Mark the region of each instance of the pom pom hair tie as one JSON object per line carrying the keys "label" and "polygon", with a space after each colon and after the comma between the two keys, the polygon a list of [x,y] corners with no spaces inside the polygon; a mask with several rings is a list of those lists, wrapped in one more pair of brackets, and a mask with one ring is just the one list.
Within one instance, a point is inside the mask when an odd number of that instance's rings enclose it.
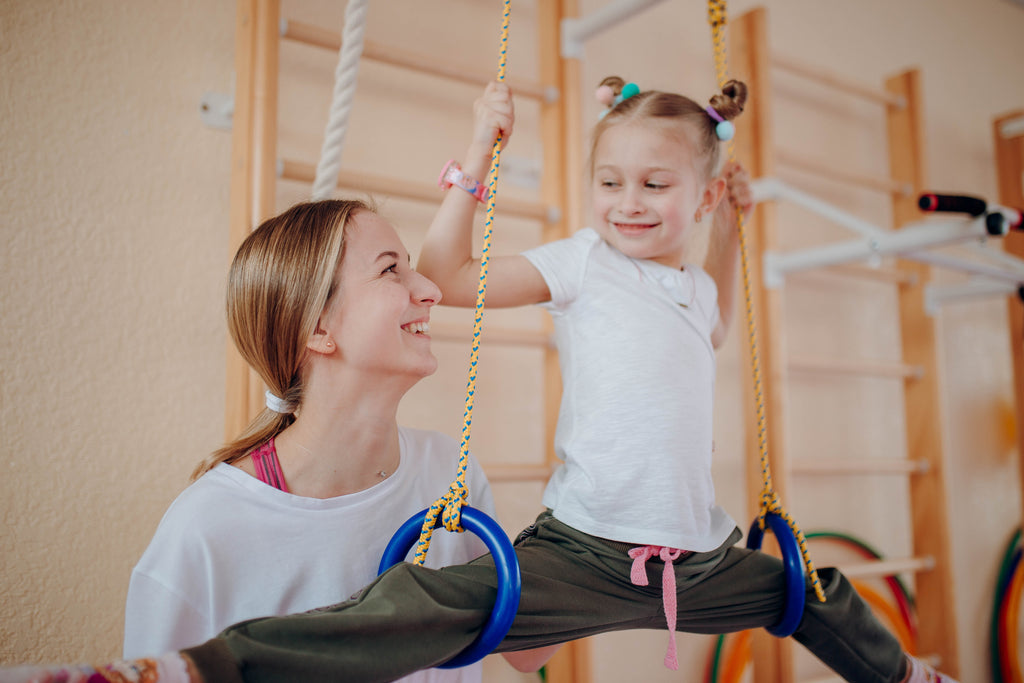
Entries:
{"label": "pom pom hair tie", "polygon": [[623,101],[639,94],[640,90],[637,84],[631,82],[624,85],[620,94],[616,95],[610,85],[603,85],[598,87],[595,93],[596,98],[599,103],[605,105],[606,109],[599,114],[599,118],[603,118],[610,110],[614,108]]}
{"label": "pom pom hair tie", "polygon": [[729,121],[725,120],[712,106],[708,105],[705,109],[709,116],[717,122],[715,128],[716,136],[722,141],[729,141],[734,135],[735,130],[733,124]]}

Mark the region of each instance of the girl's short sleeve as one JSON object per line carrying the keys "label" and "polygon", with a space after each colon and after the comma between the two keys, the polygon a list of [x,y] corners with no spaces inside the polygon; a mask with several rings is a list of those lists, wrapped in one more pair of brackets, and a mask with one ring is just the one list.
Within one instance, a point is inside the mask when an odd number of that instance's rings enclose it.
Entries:
{"label": "girl's short sleeve", "polygon": [[563,307],[575,299],[580,291],[587,261],[587,255],[600,238],[592,229],[584,228],[568,238],[554,241],[526,251],[522,253],[540,273],[546,282],[551,295],[550,303],[544,306],[556,309]]}

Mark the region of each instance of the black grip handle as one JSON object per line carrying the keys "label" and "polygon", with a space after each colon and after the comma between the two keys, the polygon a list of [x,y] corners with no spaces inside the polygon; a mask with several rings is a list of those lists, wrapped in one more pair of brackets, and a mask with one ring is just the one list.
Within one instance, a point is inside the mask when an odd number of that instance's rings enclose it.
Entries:
{"label": "black grip handle", "polygon": [[1004,235],[1011,231],[1020,231],[1024,230],[1024,212],[1014,209],[1006,208],[993,211],[986,216],[986,229],[989,235],[996,236]]}
{"label": "black grip handle", "polygon": [[961,195],[950,195],[929,193],[920,195],[918,205],[922,211],[933,212],[945,212],[966,213],[975,217],[982,215],[986,212],[987,204],[985,200],[976,197]]}

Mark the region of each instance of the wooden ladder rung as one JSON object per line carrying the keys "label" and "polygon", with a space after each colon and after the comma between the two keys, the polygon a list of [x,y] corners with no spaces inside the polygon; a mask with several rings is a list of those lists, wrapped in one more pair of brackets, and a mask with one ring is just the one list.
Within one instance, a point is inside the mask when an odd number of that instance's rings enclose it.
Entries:
{"label": "wooden ladder rung", "polygon": [[808,65],[795,59],[779,55],[773,55],[771,59],[772,66],[809,80],[813,80],[831,87],[868,100],[899,108],[905,108],[907,104],[905,98],[888,92],[883,89],[873,87],[859,83],[830,71]]}
{"label": "wooden ladder rung", "polygon": [[[486,337],[486,342],[491,344],[545,348],[555,348],[552,336],[548,333],[542,330],[504,328],[489,326],[482,332]],[[432,338],[442,341],[463,342],[469,344],[472,340],[472,326],[441,323],[432,323],[430,327],[430,334]]]}
{"label": "wooden ladder rung", "polygon": [[823,374],[835,374],[904,379],[917,379],[922,376],[923,368],[919,366],[896,362],[855,360],[841,360],[805,358],[791,359],[788,364],[789,371],[796,372]]}
{"label": "wooden ladder rung", "polygon": [[[482,86],[494,80],[494,75],[481,70],[467,69],[465,64],[446,64],[426,54],[416,53],[364,39],[362,57],[368,59],[462,82]],[[286,39],[337,52],[341,46],[341,34],[296,20],[282,20],[281,25],[281,36]],[[514,93],[547,102],[558,101],[558,92],[556,88],[509,78],[507,82]]]}
{"label": "wooden ladder rung", "polygon": [[875,578],[897,575],[903,573],[915,573],[933,570],[935,566],[935,559],[929,555],[924,557],[912,557],[881,560],[840,566],[842,572],[848,579]]}
{"label": "wooden ladder rung", "polygon": [[795,271],[786,274],[787,281],[792,280],[820,278],[823,274],[838,277],[872,281],[902,286],[916,284],[918,280],[916,275],[896,266],[886,265],[875,266],[856,263],[848,263],[825,266],[821,268]]}
{"label": "wooden ladder rung", "polygon": [[[339,172],[338,187],[371,193],[436,203],[440,203],[445,195],[436,184],[408,181],[362,172],[343,171]],[[554,220],[557,211],[535,202],[529,202],[503,197],[498,204],[498,211],[503,214],[546,222]],[[316,168],[313,164],[283,159],[280,163],[280,177],[289,180],[311,183],[315,180]]]}
{"label": "wooden ladder rung", "polygon": [[836,181],[901,196],[909,196],[913,190],[912,186],[889,177],[843,171],[794,152],[778,149],[776,153],[776,160],[780,167],[787,167],[791,169],[808,173],[817,177],[823,177]]}
{"label": "wooden ladder rung", "polygon": [[824,474],[828,475],[849,474],[910,475],[926,473],[930,468],[928,461],[917,459],[872,457],[864,458],[813,458],[806,457],[792,459],[790,467],[794,474]]}
{"label": "wooden ladder rung", "polygon": [[553,471],[554,467],[544,464],[493,463],[484,465],[484,469],[488,478],[492,482],[514,482],[547,481]]}

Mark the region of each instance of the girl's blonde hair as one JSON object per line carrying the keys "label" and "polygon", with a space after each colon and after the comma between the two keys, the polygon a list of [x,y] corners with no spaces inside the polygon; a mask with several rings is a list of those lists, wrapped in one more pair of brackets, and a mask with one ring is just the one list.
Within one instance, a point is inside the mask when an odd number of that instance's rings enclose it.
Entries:
{"label": "girl's blonde hair", "polygon": [[[594,151],[601,136],[609,127],[624,123],[648,121],[655,122],[689,124],[689,130],[698,134],[695,139],[693,135],[686,136],[694,143],[694,152],[705,161],[703,171],[708,179],[716,174],[719,168],[719,141],[715,129],[717,123],[702,105],[683,95],[652,90],[640,92],[628,98],[612,104],[593,130],[590,151],[590,172],[593,176]],[[747,87],[742,81],[730,80],[723,86],[722,91],[711,98],[710,105],[725,121],[734,119],[742,112],[747,96]],[[626,81],[616,76],[604,78],[599,86],[608,86],[617,98],[621,93]]]}
{"label": "girl's blonde hair", "polygon": [[[335,275],[344,257],[346,226],[357,211],[376,211],[369,204],[356,200],[327,200],[299,204],[264,222],[242,242],[230,268],[227,290],[227,322],[231,337],[243,358],[259,375],[272,393],[297,410],[303,399],[302,365],[305,358],[307,341],[315,331],[320,317],[335,293]],[[280,413],[264,409],[248,426],[241,435],[203,460],[191,474],[194,480],[220,463],[233,463],[281,432],[295,420],[294,412]]]}

